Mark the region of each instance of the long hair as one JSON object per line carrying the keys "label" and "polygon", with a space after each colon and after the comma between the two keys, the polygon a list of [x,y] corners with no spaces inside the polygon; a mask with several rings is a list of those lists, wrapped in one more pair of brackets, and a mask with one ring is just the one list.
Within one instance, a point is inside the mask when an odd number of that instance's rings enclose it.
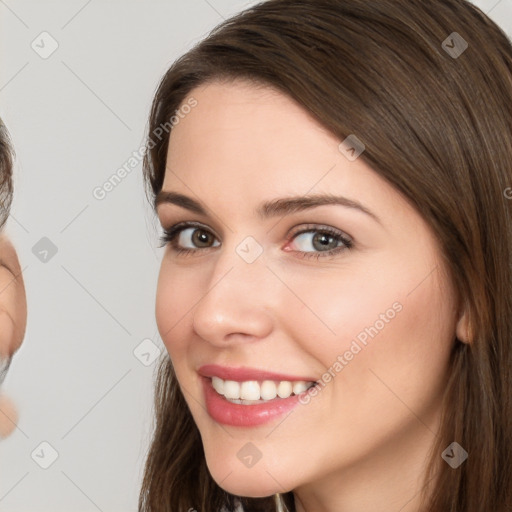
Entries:
{"label": "long hair", "polygon": [[[429,457],[425,481],[435,480],[431,493],[422,495],[425,512],[504,512],[512,509],[512,187],[512,46],[505,33],[476,7],[464,0],[271,0],[257,4],[222,23],[172,65],[158,86],[149,118],[149,134],[144,163],[147,196],[151,201],[162,188],[172,118],[196,87],[210,80],[231,81],[239,78],[274,88],[292,98],[341,141],[353,133],[366,145],[361,158],[408,200],[434,232],[453,283],[467,308],[471,322],[472,343],[454,343],[444,395],[441,426]],[[209,475],[199,434],[178,385],[169,357],[159,367],[155,393],[155,427],[146,463],[139,503],[140,512],[203,512],[234,511],[236,498],[220,488]],[[439,461],[443,450],[456,440],[470,455],[457,470]],[[273,498],[241,498],[244,511],[276,510]],[[292,491],[282,495],[288,510],[295,511]],[[165,125],[165,137],[153,137],[154,131]]]}
{"label": "long hair", "polygon": [[7,220],[9,214],[13,193],[12,171],[13,161],[13,150],[7,130],[3,122],[0,119],[0,229],[3,227]]}

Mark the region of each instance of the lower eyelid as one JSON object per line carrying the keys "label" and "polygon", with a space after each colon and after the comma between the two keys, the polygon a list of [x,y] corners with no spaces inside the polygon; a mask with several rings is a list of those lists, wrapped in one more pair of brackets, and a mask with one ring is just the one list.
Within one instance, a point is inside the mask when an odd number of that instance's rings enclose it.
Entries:
{"label": "lower eyelid", "polygon": [[[318,232],[326,234],[333,237],[344,245],[325,251],[307,251],[293,250],[287,251],[303,254],[303,257],[313,257],[332,256],[346,249],[352,248],[353,242],[351,238],[330,228],[328,229],[315,226],[316,227],[305,228],[297,232],[291,234],[288,238],[287,243],[294,240],[297,236],[308,233],[313,233]],[[181,248],[173,246],[182,232],[188,229],[195,229],[202,230],[208,233],[218,241],[218,237],[207,228],[196,224],[183,224],[181,225],[176,225],[164,230],[164,235],[160,237],[161,243],[160,248],[169,243],[175,253],[182,254],[189,253],[187,254],[195,253],[214,248],[220,245],[214,245],[209,247],[197,248]]]}

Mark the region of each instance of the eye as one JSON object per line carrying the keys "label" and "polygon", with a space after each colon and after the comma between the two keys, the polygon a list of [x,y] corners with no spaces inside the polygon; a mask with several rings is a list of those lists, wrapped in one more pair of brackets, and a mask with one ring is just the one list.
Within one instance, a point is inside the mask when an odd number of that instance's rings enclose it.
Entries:
{"label": "eye", "polygon": [[[199,250],[212,247],[209,243],[216,237],[208,230],[201,225],[196,223],[188,222],[177,224],[168,229],[164,229],[163,234],[160,238],[161,243],[160,247],[170,244],[172,251],[178,254],[188,254],[193,253]],[[182,247],[188,243],[192,243],[192,247]]]}
{"label": "eye", "polygon": [[294,233],[291,237],[298,243],[299,248],[298,252],[303,254],[299,257],[308,258],[312,257],[317,259],[321,257],[332,256],[342,251],[353,247],[353,242],[349,237],[340,231],[327,226],[320,227],[313,225]]}
{"label": "eye", "polygon": [[[299,253],[301,258],[317,258],[334,255],[342,251],[353,247],[352,239],[340,231],[327,226],[308,225],[298,232],[293,233],[288,239],[298,241],[299,250],[290,250],[289,252]],[[179,255],[185,255],[200,254],[203,250],[220,246],[219,241],[215,245],[216,236],[199,223],[189,222],[183,222],[164,230],[160,239],[161,243],[160,247],[169,244],[172,251]]]}

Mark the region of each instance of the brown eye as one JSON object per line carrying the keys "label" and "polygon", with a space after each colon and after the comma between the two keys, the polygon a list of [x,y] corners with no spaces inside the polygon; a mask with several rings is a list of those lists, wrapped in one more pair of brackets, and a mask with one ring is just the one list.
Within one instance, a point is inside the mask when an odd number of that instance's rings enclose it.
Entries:
{"label": "brown eye", "polygon": [[164,230],[164,234],[160,237],[161,247],[168,244],[171,246],[172,250],[178,253],[193,253],[201,249],[207,249],[221,244],[212,245],[216,237],[202,226],[191,223],[183,223]]}
{"label": "brown eye", "polygon": [[292,236],[295,244],[298,239],[298,248],[296,252],[302,253],[302,258],[314,257],[317,258],[324,256],[330,256],[346,249],[352,248],[353,244],[352,240],[339,231],[329,227],[315,227],[308,229],[304,229]]}
{"label": "brown eye", "polygon": [[200,248],[205,247],[209,247],[213,241],[214,237],[207,231],[203,229],[199,228],[188,228],[184,229],[179,233],[178,240],[179,245],[183,245],[187,243],[187,241],[191,240],[194,246]]}

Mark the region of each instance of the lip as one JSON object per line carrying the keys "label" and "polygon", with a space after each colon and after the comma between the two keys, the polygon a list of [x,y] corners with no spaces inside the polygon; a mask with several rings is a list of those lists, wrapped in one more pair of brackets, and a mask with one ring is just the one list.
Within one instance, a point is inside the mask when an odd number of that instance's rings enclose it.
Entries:
{"label": "lip", "polygon": [[318,380],[309,376],[294,376],[246,367],[228,367],[215,364],[209,364],[201,366],[198,370],[198,373],[203,377],[210,378],[214,376],[218,377],[224,380],[231,380],[239,382],[252,380],[261,381],[265,380],[297,382],[296,381],[316,382]]}
{"label": "lip", "polygon": [[291,410],[299,404],[299,395],[292,395],[288,398],[276,399],[261,404],[243,405],[230,402],[216,392],[212,385],[211,378],[202,376],[202,380],[206,406],[208,413],[213,420],[221,424],[238,427],[253,427],[267,423]]}
{"label": "lip", "polygon": [[267,423],[290,411],[299,404],[299,395],[292,395],[287,398],[279,398],[258,404],[247,405],[232,403],[216,392],[212,385],[211,377],[215,376],[225,380],[230,380],[241,382],[253,380],[260,382],[266,380],[298,382],[296,381],[316,382],[317,379],[306,376],[295,376],[247,367],[228,367],[215,364],[207,364],[200,367],[198,371],[202,381],[206,407],[208,413],[213,420],[224,425],[243,427],[253,427]]}

